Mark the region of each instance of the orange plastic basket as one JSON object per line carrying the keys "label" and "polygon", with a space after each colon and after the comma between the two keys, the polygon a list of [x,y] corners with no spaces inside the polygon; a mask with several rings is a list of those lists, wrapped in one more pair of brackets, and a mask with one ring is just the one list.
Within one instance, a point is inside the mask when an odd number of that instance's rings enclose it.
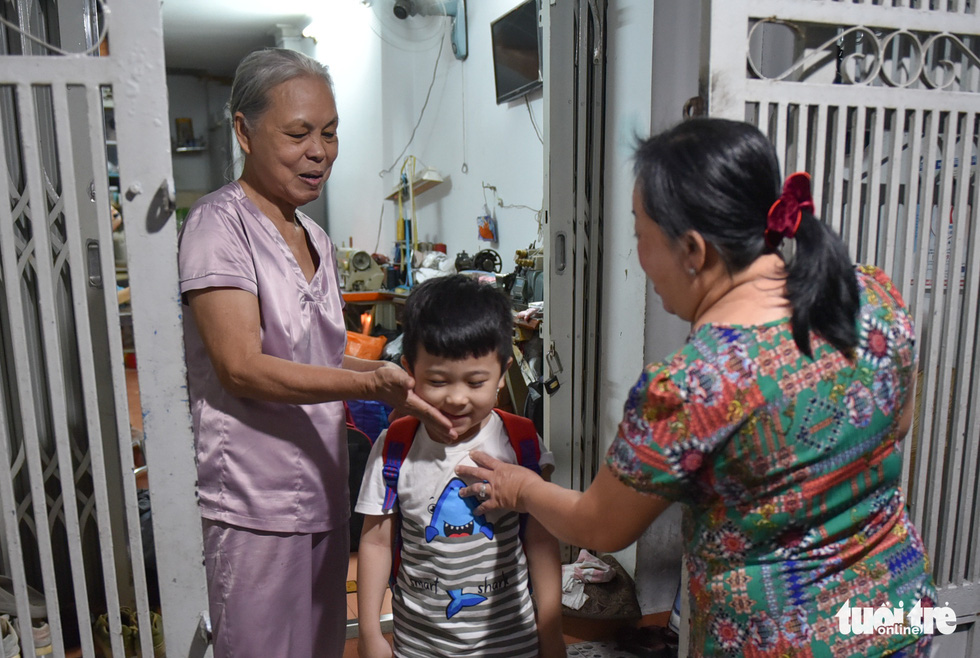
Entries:
{"label": "orange plastic basket", "polygon": [[345,354],[351,356],[369,360],[376,360],[380,359],[382,351],[386,343],[386,338],[383,336],[374,337],[357,332],[347,331],[347,343],[345,349]]}

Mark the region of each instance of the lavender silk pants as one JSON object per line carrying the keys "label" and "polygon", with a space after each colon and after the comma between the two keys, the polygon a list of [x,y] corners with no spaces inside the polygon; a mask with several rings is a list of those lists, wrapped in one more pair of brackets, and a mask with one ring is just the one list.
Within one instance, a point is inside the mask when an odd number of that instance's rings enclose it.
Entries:
{"label": "lavender silk pants", "polygon": [[347,619],[346,580],[349,558],[349,531],[347,525],[324,533],[296,534],[258,531],[205,519],[203,523],[204,549],[213,636],[214,658],[269,658],[277,656],[296,658],[340,658],[343,654]]}

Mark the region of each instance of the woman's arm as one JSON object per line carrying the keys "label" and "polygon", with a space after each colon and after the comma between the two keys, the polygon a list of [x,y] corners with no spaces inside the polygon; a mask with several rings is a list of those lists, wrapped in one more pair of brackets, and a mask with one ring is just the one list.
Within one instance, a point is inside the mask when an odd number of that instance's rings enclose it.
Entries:
{"label": "woman's arm", "polygon": [[211,361],[223,386],[234,395],[268,401],[302,404],[353,398],[375,398],[374,391],[392,399],[413,384],[407,373],[401,378],[392,373],[387,390],[383,390],[372,374],[298,363],[265,354],[262,350],[258,299],[250,292],[232,288],[209,288],[188,293],[188,300],[200,334]]}
{"label": "woman's arm", "polygon": [[259,300],[250,292],[233,288],[209,288],[188,292],[188,301],[200,335],[213,366],[223,386],[235,396],[268,401],[298,404],[308,404],[347,399],[371,399],[380,400],[404,413],[417,416],[429,425],[445,428],[447,435],[452,435],[451,424],[443,415],[413,392],[414,380],[406,371],[386,361],[369,370],[364,360],[346,357],[343,364],[351,363],[357,369],[333,368],[299,363],[264,354],[261,345]]}
{"label": "woman's arm", "polygon": [[[457,474],[489,482],[489,498],[475,510],[475,515],[502,508],[528,512],[559,540],[601,551],[617,551],[634,542],[642,533],[671,503],[660,496],[638,492],[620,481],[607,466],[603,466],[585,493],[572,490],[545,481],[528,469],[503,462],[479,451],[473,451],[470,456],[478,466],[457,466]],[[481,487],[475,485],[460,490],[462,496],[476,495]]]}
{"label": "woman's arm", "polygon": [[369,360],[344,354],[343,368],[358,372],[370,372],[391,362],[380,360]]}
{"label": "woman's arm", "polygon": [[535,518],[529,517],[525,530],[524,545],[536,608],[536,618],[539,643],[539,657],[544,658],[562,658],[566,656],[565,644],[562,633],[561,612],[561,565],[558,541]]}
{"label": "woman's arm", "polygon": [[358,634],[358,652],[361,658],[369,658],[392,656],[392,649],[383,636],[380,623],[381,609],[390,574],[392,562],[392,537],[394,522],[394,515],[365,515],[358,551],[357,578]]}

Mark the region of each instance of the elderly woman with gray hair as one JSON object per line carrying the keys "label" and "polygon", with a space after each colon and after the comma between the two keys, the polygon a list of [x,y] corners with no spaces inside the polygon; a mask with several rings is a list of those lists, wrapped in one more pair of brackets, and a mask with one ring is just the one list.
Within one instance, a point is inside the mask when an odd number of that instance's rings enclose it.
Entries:
{"label": "elderly woman with gray hair", "polygon": [[269,49],[251,53],[240,62],[233,84],[230,105],[235,134],[245,159],[241,177],[199,200],[191,210],[179,238],[180,285],[183,302],[188,379],[198,462],[199,488],[215,656],[341,656],[345,633],[349,502],[344,399],[375,399],[422,418],[428,426],[445,428],[444,441],[454,438],[448,420],[412,392],[414,381],[405,371],[387,362],[366,361],[345,355],[346,337],[333,243],[321,228],[297,208],[318,198],[338,153],[338,116],[329,74],[321,63],[291,50]]}

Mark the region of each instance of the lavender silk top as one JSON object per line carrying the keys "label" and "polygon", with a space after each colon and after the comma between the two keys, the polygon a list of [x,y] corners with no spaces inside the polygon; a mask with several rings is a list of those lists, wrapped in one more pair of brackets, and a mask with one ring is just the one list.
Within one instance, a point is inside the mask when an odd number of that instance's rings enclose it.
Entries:
{"label": "lavender silk top", "polygon": [[[328,531],[343,525],[349,517],[348,468],[344,408],[341,402],[301,405],[261,401],[233,396],[220,383],[203,344],[189,306],[184,303],[183,312],[189,391],[196,444],[201,512],[205,518],[263,531],[308,533]],[[200,199],[191,209],[179,237],[180,292],[227,286],[247,291],[257,296],[260,305],[262,350],[266,354],[301,363],[341,368],[346,339],[334,246],[324,231],[305,215],[296,213],[319,257],[319,266],[309,284],[283,238],[270,220],[246,196],[236,181]]]}

